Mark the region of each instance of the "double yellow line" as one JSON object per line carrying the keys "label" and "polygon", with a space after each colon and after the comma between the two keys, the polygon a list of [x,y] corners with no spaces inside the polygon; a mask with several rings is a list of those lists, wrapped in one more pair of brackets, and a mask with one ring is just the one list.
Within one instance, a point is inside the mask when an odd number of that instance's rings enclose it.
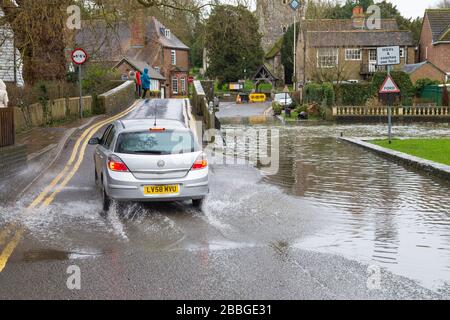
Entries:
{"label": "double yellow line", "polygon": [[[50,205],[58,194],[64,189],[74,176],[81,166],[89,140],[93,137],[100,128],[117,120],[130,113],[136,106],[137,102],[131,106],[131,107],[116,115],[93,125],[85,130],[75,144],[70,157],[62,171],[52,180],[27,208],[25,214],[30,214],[32,210],[40,205],[42,207],[46,207]],[[10,257],[19,243],[26,229],[22,226],[15,231],[13,236],[4,248],[0,256],[0,273],[3,271]],[[14,225],[10,224],[0,232],[0,246],[2,246],[13,232]]]}

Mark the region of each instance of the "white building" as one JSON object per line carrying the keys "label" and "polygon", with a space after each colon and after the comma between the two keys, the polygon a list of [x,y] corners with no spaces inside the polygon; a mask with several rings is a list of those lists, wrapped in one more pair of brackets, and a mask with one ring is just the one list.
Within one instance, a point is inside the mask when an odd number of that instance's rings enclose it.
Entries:
{"label": "white building", "polygon": [[[5,24],[5,25],[0,26],[0,77],[4,82],[15,83],[20,86],[24,85],[23,75],[22,70],[23,72],[20,53],[18,49],[14,49],[14,34],[11,29],[9,25]],[[3,10],[0,10],[0,17],[4,16]]]}

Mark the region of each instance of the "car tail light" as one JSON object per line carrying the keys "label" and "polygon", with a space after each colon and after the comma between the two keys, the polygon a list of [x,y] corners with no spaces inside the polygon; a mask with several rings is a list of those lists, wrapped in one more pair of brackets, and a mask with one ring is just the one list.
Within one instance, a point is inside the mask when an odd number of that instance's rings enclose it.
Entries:
{"label": "car tail light", "polygon": [[122,172],[128,172],[129,170],[125,163],[118,157],[114,155],[110,155],[108,159],[108,167],[111,171]]}
{"label": "car tail light", "polygon": [[194,163],[192,167],[192,170],[196,170],[205,169],[208,165],[208,163],[204,154],[201,154]]}

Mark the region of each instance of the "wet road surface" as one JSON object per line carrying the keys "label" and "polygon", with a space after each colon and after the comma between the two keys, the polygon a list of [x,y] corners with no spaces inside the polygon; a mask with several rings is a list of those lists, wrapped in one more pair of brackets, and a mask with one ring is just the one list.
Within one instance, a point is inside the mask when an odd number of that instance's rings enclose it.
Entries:
{"label": "wet road surface", "polygon": [[[245,164],[213,165],[211,169],[211,193],[201,210],[194,209],[189,202],[165,204],[133,204],[114,206],[106,219],[101,218],[100,196],[94,184],[93,147],[88,146],[78,171],[50,206],[26,210],[27,206],[63,168],[78,137],[74,137],[63,156],[38,182],[24,199],[0,208],[0,250],[4,251],[19,225],[26,231],[0,274],[0,298],[75,299],[279,299],[450,298],[450,216],[449,183],[396,164],[336,139],[342,131],[346,136],[379,136],[384,134],[384,126],[327,126],[279,127],[280,143],[280,171],[275,175],[266,175],[263,169]],[[435,136],[449,136],[449,126],[422,126],[396,127],[396,135]],[[80,266],[82,290],[69,290],[66,285],[68,266]],[[253,151],[251,144],[243,149],[229,145],[224,152],[229,156]],[[373,275],[372,270],[380,270],[380,284],[375,288],[370,286]],[[226,129],[268,128],[264,126],[237,126],[224,124]]]}

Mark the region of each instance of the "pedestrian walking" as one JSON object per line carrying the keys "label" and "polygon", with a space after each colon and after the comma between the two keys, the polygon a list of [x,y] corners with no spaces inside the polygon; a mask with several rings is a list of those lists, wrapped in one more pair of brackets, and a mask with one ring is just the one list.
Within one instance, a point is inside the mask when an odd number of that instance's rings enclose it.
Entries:
{"label": "pedestrian walking", "polygon": [[147,68],[144,69],[144,73],[142,76],[142,83],[143,93],[142,98],[145,99],[148,91],[150,90],[151,80],[150,76],[149,75],[149,69]]}
{"label": "pedestrian walking", "polygon": [[9,100],[8,99],[8,95],[6,89],[6,84],[0,78],[0,108],[7,108]]}
{"label": "pedestrian walking", "polygon": [[135,77],[136,87],[137,96],[140,97],[142,96],[142,84],[141,75],[140,71],[136,71]]}

